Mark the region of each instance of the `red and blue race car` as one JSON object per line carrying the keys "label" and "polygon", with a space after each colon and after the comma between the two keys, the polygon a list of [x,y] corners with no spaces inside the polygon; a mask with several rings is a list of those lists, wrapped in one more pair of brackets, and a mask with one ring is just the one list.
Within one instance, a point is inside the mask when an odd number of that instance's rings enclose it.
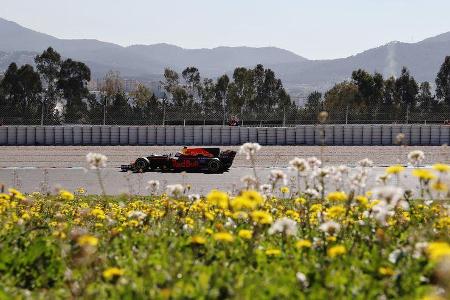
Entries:
{"label": "red and blue race car", "polygon": [[222,173],[228,171],[231,166],[236,155],[236,151],[229,150],[221,151],[220,148],[203,148],[205,147],[192,148],[184,147],[182,151],[178,152],[174,155],[170,154],[164,155],[153,154],[148,156],[138,158],[132,163],[128,165],[121,165],[121,170],[125,172],[128,171],[140,172],[155,171],[170,171],[174,172],[181,171],[203,172],[214,173]]}

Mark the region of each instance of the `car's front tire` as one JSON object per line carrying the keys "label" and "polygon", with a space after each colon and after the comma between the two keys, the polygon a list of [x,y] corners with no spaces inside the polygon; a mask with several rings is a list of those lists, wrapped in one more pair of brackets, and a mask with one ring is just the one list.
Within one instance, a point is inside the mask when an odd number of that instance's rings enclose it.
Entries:
{"label": "car's front tire", "polygon": [[212,173],[217,173],[221,170],[222,166],[222,163],[217,159],[213,159],[208,162],[208,171]]}

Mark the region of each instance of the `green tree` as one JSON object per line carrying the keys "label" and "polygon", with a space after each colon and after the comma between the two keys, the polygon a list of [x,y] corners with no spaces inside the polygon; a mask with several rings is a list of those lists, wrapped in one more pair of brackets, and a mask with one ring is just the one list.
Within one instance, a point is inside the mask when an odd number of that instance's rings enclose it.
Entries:
{"label": "green tree", "polygon": [[221,112],[222,114],[223,126],[226,122],[228,107],[227,99],[228,97],[228,90],[230,82],[230,81],[229,77],[225,74],[218,78],[215,87],[215,96],[216,104],[213,106],[215,107],[217,112]]}
{"label": "green tree", "polygon": [[42,100],[41,121],[41,125],[47,120],[52,123],[57,122],[59,117],[57,114],[55,109],[61,95],[58,86],[58,81],[60,73],[61,65],[61,55],[52,48],[50,47],[41,54],[36,56],[35,59],[36,67],[42,78],[44,87],[44,94]]}
{"label": "green tree", "polygon": [[100,88],[100,94],[101,102],[103,109],[103,124],[106,124],[108,114],[110,108],[113,104],[119,94],[124,96],[124,90],[122,77],[121,79],[119,72],[109,71],[106,75],[102,84]]}
{"label": "green tree", "polygon": [[87,85],[91,78],[91,73],[89,68],[84,63],[75,61],[68,59],[62,62],[59,76],[58,87],[61,90],[66,102],[63,115],[66,122],[82,123],[86,121],[87,115],[87,103],[83,100],[86,100],[89,93]]}
{"label": "green tree", "polygon": [[437,75],[436,80],[436,94],[437,98],[443,101],[446,105],[446,106],[450,107],[450,56],[446,56],[444,61]]}
{"label": "green tree", "polygon": [[417,103],[417,96],[419,89],[418,85],[413,76],[411,76],[407,68],[403,67],[400,75],[397,79],[395,84],[396,88],[396,92],[399,98],[402,110],[415,108]]}
{"label": "green tree", "polygon": [[427,115],[428,115],[434,111],[435,111],[438,106],[439,102],[435,99],[435,97],[432,93],[431,88],[432,90],[430,83],[426,81],[422,83],[421,82],[419,89],[419,93],[417,98],[418,102],[419,110],[422,114]]}
{"label": "green tree", "polygon": [[16,64],[12,63],[8,68],[3,79],[0,84],[0,88],[3,92],[5,105],[2,109],[3,117],[9,116],[7,117],[15,116],[20,118],[24,123],[32,122],[34,118],[38,118],[40,106],[40,94],[42,90],[42,86],[39,74],[34,70],[32,66],[27,64],[17,68]]}

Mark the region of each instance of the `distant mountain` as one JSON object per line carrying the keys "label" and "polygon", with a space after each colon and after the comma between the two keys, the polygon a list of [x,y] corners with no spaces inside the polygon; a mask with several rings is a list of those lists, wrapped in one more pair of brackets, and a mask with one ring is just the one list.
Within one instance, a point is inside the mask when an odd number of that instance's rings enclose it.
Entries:
{"label": "distant mountain", "polygon": [[293,96],[305,95],[306,91],[316,89],[324,91],[335,83],[349,78],[353,70],[363,68],[371,72],[377,71],[386,76],[398,75],[402,66],[407,66],[418,81],[433,81],[445,56],[450,54],[450,32],[415,43],[392,42],[346,58],[327,60],[309,60],[289,51],[273,47],[254,48],[250,47],[219,47],[211,49],[184,49],[170,44],[138,45],[124,47],[114,44],[91,39],[60,39],[25,28],[15,23],[0,18],[0,70],[5,69],[13,60],[20,64],[33,62],[33,57],[51,45],[65,57],[70,57],[85,62],[91,68],[94,78],[101,78],[110,69],[119,71],[122,76],[142,79],[159,78],[166,66],[181,72],[186,66],[197,66],[203,76],[216,77],[224,73],[230,74],[237,66],[252,67],[259,63],[274,70]]}

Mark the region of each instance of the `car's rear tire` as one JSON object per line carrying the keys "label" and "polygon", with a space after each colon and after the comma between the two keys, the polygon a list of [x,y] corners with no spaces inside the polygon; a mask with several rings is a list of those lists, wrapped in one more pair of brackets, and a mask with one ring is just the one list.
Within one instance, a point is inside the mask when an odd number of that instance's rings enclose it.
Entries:
{"label": "car's rear tire", "polygon": [[150,166],[149,161],[145,158],[138,158],[135,162],[134,167],[134,171],[137,172],[144,172],[148,171],[148,170]]}
{"label": "car's rear tire", "polygon": [[222,166],[221,162],[217,159],[213,159],[208,162],[208,171],[212,173],[217,173],[221,170]]}

